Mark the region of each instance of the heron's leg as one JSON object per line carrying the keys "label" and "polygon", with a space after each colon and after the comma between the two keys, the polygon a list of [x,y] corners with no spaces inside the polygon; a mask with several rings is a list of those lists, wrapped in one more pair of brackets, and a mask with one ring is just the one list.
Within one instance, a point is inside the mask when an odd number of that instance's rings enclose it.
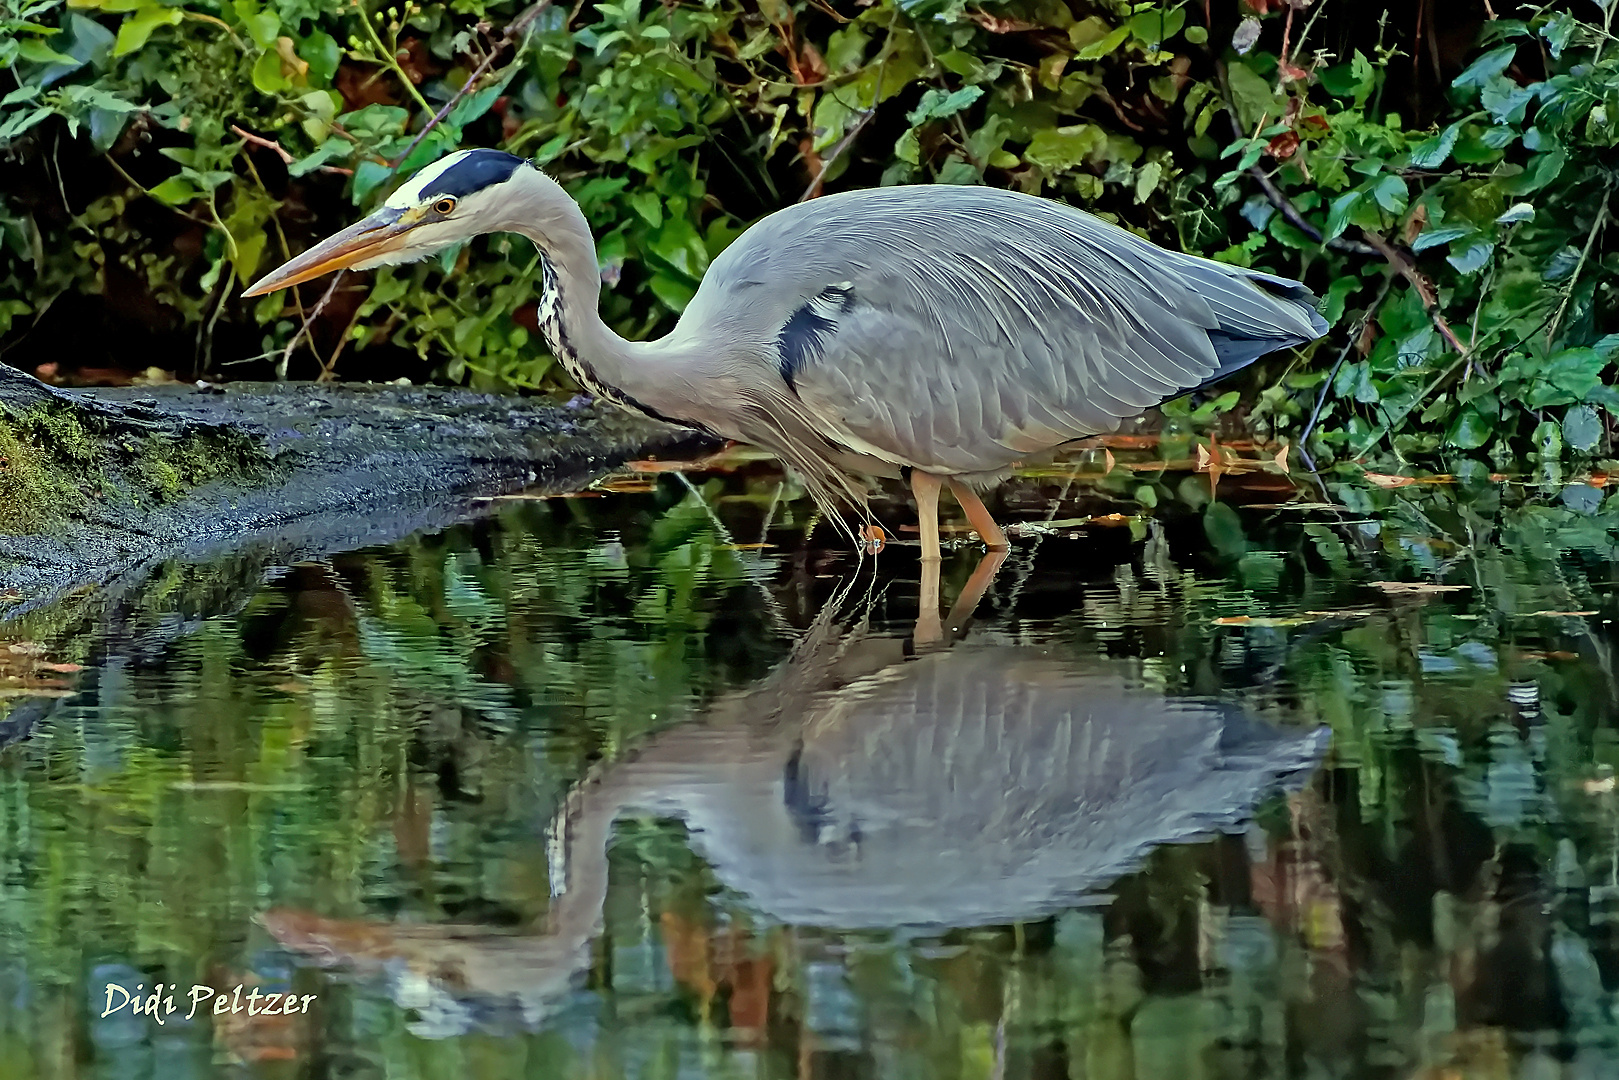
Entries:
{"label": "heron's leg", "polygon": [[918,595],[918,613],[913,632],[913,641],[917,647],[935,644],[943,638],[943,627],[940,616],[941,559],[924,559],[920,565],[920,577]]}
{"label": "heron's leg", "polygon": [[991,551],[1006,551],[1009,546],[1006,536],[990,514],[978,495],[970,487],[953,478],[947,480],[952,493],[965,512],[970,524]]}
{"label": "heron's leg", "polygon": [[938,498],[941,486],[941,479],[913,467],[910,472],[910,483],[917,506],[922,560],[936,562],[941,558],[938,527]]}

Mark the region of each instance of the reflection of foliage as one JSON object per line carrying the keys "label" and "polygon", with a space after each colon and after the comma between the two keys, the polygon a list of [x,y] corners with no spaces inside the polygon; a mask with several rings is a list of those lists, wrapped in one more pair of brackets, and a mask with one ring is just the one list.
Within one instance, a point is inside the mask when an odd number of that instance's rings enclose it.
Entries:
{"label": "reflection of foliage", "polygon": [[[917,936],[772,927],[701,863],[683,829],[645,818],[619,824],[592,990],[529,1040],[416,1042],[373,989],[299,973],[324,1002],[327,1051],[385,1058],[397,1076],[461,1077],[466,1055],[527,1053],[557,1076],[645,1075],[645,1062],[703,1050],[696,1074],[791,1076],[817,1055],[872,1055],[884,1075],[991,1076],[996,1060],[1061,1054],[1093,1076],[1292,1075],[1299,1060],[1370,1076],[1392,1064],[1498,1075],[1518,1064],[1503,1032],[1554,1027],[1560,999],[1581,1042],[1610,1046],[1613,997],[1597,973],[1616,958],[1607,924],[1619,855],[1610,768],[1619,765],[1610,632],[1582,610],[1612,616],[1613,509],[1469,484],[1330,491],[1352,514],[1245,508],[1213,527],[1166,499],[1145,546],[1117,566],[1095,566],[1099,540],[1045,540],[1027,600],[974,630],[1141,657],[1147,679],[1171,692],[1213,694],[1274,718],[1332,725],[1334,763],[1310,790],[1269,809],[1248,835],[1163,851],[1118,887],[1111,906],[1026,925]],[[173,982],[259,954],[249,919],[269,905],[299,905],[338,916],[499,923],[537,919],[551,903],[543,834],[565,790],[598,757],[630,753],[652,730],[694,715],[719,690],[760,677],[785,646],[764,631],[764,592],[705,506],[730,513],[754,478],[735,474],[691,491],[668,479],[651,496],[560,499],[510,508],[497,522],[294,570],[237,615],[204,622],[165,653],[100,644],[61,651],[93,665],[93,681],[32,742],[11,750],[0,786],[0,967],[30,982],[29,1007],[81,1015],[90,964],[111,957]],[[200,602],[175,576],[130,620],[132,641]],[[1469,584],[1467,591],[1386,593],[1368,582]]]}
{"label": "reflection of foliage", "polygon": [[[517,15],[514,3],[324,7],[297,0],[202,0],[177,6],[150,0],[34,1],[4,18],[0,62],[18,82],[0,105],[0,141],[38,167],[37,183],[0,203],[0,330],[67,288],[95,291],[134,277],[187,324],[249,314],[228,304],[231,290],[290,249],[285,230],[328,231],[353,214],[334,198],[343,183],[356,206],[380,199],[396,159],[409,171],[464,143],[500,144],[552,168],[578,198],[600,234],[608,319],[633,336],[654,329],[684,307],[710,260],[750,220],[825,183],[994,183],[1071,198],[1189,249],[1308,278],[1341,328],[1359,328],[1326,387],[1320,451],[1526,450],[1548,458],[1605,451],[1613,409],[1607,310],[1610,101],[1619,82],[1619,53],[1605,48],[1610,10],[1538,13],[1402,34],[1407,4],[1326,12],[1286,3],[1173,5],[1087,0],[1076,5],[887,1],[833,7],[816,0],[651,5],[601,2],[544,9],[510,51],[488,26]],[[442,363],[449,378],[532,384],[551,376],[531,337],[532,251],[497,238],[486,255],[378,273],[364,302],[333,304],[324,339],[393,343]],[[1275,431],[1296,433],[1329,368],[1287,374],[1260,396],[1255,415]],[[115,167],[70,223],[59,200],[60,134]],[[290,337],[299,314],[278,294],[252,308],[272,353]],[[441,124],[416,143],[428,114],[464,88]]]}

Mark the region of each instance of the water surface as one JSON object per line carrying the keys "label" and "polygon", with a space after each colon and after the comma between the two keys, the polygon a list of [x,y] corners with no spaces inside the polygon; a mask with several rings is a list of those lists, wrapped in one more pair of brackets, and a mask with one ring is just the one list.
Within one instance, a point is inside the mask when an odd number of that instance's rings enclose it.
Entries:
{"label": "water surface", "polygon": [[[862,562],[792,499],[767,465],[704,475],[623,476],[585,497],[505,502],[460,528],[271,574],[176,565],[115,610],[38,612],[5,627],[0,653],[0,852],[0,1059],[4,1076],[1219,1078],[1597,1076],[1619,1073],[1619,972],[1613,572],[1619,509],[1601,487],[1472,479],[1386,490],[1360,481],[1299,490],[1273,470],[1223,477],[1138,471],[1048,510],[1056,477],[1027,477],[1008,502],[1033,528],[994,577],[973,618],[918,623],[918,563],[902,543]],[[194,984],[310,996],[307,1014],[184,1019],[184,991]],[[178,984],[176,1016],[103,1015],[106,985]],[[968,584],[979,555],[964,544],[943,566],[946,604]]]}

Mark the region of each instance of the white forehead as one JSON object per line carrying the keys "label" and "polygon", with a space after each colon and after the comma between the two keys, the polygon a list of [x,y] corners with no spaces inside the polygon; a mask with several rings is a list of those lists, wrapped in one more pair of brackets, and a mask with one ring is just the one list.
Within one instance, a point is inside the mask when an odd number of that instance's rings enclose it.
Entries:
{"label": "white forehead", "polygon": [[454,167],[475,151],[469,150],[459,150],[421,169],[388,197],[384,205],[389,208],[404,209],[416,205],[421,199],[421,192],[432,185],[444,173]]}

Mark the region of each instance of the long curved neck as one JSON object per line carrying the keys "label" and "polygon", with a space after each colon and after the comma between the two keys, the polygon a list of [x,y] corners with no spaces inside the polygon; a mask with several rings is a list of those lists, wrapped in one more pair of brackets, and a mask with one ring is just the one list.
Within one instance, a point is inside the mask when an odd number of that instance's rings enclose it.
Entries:
{"label": "long curved neck", "polygon": [[542,289],[538,311],[538,326],[553,354],[575,380],[589,393],[654,418],[697,428],[703,425],[659,409],[665,383],[656,369],[666,363],[649,344],[626,341],[605,324],[599,313],[600,278],[595,244],[587,220],[571,197],[550,200],[550,212],[543,222],[521,221],[515,229],[534,242],[542,257]]}

